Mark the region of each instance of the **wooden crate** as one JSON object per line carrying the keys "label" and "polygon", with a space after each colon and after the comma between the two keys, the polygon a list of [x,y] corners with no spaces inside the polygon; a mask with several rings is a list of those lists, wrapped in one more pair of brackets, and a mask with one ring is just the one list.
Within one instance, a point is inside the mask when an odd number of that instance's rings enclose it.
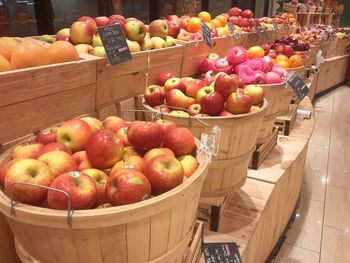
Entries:
{"label": "wooden crate", "polygon": [[242,33],[240,39],[233,39],[231,36],[214,38],[212,42],[213,46],[211,50],[203,41],[204,40],[188,42],[177,40],[177,43],[183,45],[184,47],[183,60],[182,64],[181,77],[192,76],[196,75],[198,72],[198,67],[201,61],[207,57],[209,53],[217,53],[221,56],[225,56],[229,49],[235,46],[240,45],[244,42],[246,35]]}
{"label": "wooden crate", "polygon": [[278,116],[276,120],[275,124],[278,128],[279,129],[279,133],[287,136],[289,135],[293,127],[296,117],[297,105],[291,103],[289,113],[285,115]]}
{"label": "wooden crate", "polygon": [[99,110],[127,99],[133,98],[143,93],[147,83],[147,77],[149,68],[148,65],[148,52],[137,52],[132,54],[133,59],[124,63],[114,66],[109,65],[108,60],[104,58],[102,59],[97,59],[97,68],[96,101],[96,109]]}
{"label": "wooden crate", "polygon": [[183,58],[184,50],[184,46],[178,44],[177,46],[170,47],[161,49],[157,49],[148,51],[148,74],[147,85],[155,84],[158,77],[161,71],[168,70],[172,72],[177,76],[181,76],[181,70]]}
{"label": "wooden crate", "polygon": [[96,76],[96,60],[80,60],[82,61],[64,63],[18,70],[8,72],[0,73],[0,117],[1,121],[0,126],[1,131],[0,138],[0,145],[15,139],[26,135],[34,131],[42,129],[72,117],[88,113],[92,114],[95,110]]}
{"label": "wooden crate", "polygon": [[132,98],[125,100],[105,107],[99,110],[97,110],[96,115],[98,119],[103,120],[109,116],[120,116],[127,121],[134,121],[136,118],[136,110],[135,112],[136,107],[136,103],[135,98]]}
{"label": "wooden crate", "polygon": [[317,81],[316,94],[319,94],[328,90],[346,81],[347,77],[347,69],[348,65],[349,55],[344,55],[346,56],[341,56],[328,59],[321,63],[319,69],[319,75]]}
{"label": "wooden crate", "polygon": [[[224,214],[226,210],[232,194],[228,195],[224,197],[212,198],[201,198],[198,207],[198,219],[204,222],[204,227],[211,230],[212,231],[218,231],[222,217]],[[241,185],[237,185],[237,190],[244,185],[245,181],[240,184]]]}
{"label": "wooden crate", "polygon": [[336,54],[337,56],[341,56],[349,54],[350,42],[348,39],[344,39],[342,40],[337,40],[337,49]]}
{"label": "wooden crate", "polygon": [[201,221],[196,221],[191,241],[185,253],[184,259],[183,262],[186,263],[198,263],[202,253],[203,235],[203,222]]}
{"label": "wooden crate", "polygon": [[257,170],[264,160],[270,151],[277,145],[278,133],[279,130],[278,127],[274,127],[273,133],[271,133],[271,135],[268,141],[263,144],[257,146],[256,150],[253,153],[252,158],[250,162],[249,168]]}

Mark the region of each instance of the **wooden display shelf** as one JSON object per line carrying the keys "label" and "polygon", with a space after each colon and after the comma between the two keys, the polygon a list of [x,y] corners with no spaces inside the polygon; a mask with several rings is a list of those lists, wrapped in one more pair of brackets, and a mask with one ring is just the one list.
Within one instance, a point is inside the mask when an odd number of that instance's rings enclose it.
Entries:
{"label": "wooden display shelf", "polygon": [[298,106],[295,104],[291,104],[289,110],[289,111],[287,114],[279,116],[276,119],[275,124],[278,128],[281,135],[282,134],[288,136],[290,133],[293,127],[296,117],[296,113]]}
{"label": "wooden display shelf", "polygon": [[278,127],[274,127],[274,129],[268,141],[265,143],[257,146],[256,150],[253,153],[252,158],[250,163],[249,168],[254,169],[258,169],[270,151],[274,148],[277,143],[278,135],[279,130]]}
{"label": "wooden display shelf", "polygon": [[322,94],[333,88],[338,86],[345,82],[347,78],[347,72],[348,62],[350,55],[345,55],[343,56],[339,56],[327,59],[324,60],[320,65],[319,75],[318,77],[316,91],[316,95]]}
{"label": "wooden display shelf", "polygon": [[[288,138],[284,137],[279,139],[278,144],[268,155],[259,170],[249,170],[246,184],[239,190],[233,194],[222,220],[221,224],[217,233],[206,230],[204,232],[204,243],[223,242],[233,242],[237,243],[243,262],[248,263],[264,262],[270,255],[279,240],[291,218],[298,200],[302,183],[304,164],[306,157],[308,147],[308,143],[314,128],[314,118],[312,115],[310,119],[297,119],[293,130]],[[312,110],[312,106],[309,99],[305,98],[300,104],[300,109]],[[205,263],[203,256],[199,262]]]}

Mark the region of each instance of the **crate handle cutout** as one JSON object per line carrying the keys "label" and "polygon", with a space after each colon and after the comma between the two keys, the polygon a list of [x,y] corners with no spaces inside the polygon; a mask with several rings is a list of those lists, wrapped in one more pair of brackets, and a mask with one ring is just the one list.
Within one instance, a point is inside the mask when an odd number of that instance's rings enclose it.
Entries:
{"label": "crate handle cutout", "polygon": [[67,198],[68,202],[67,219],[67,224],[70,230],[72,227],[72,218],[74,210],[71,207],[71,198],[69,194],[65,191],[51,187],[46,186],[42,185],[24,182],[16,182],[12,184],[10,188],[10,198],[11,202],[10,213],[11,215],[15,215],[16,211],[15,210],[15,205],[16,205],[21,202],[15,200],[13,197],[13,190],[15,185],[23,185],[36,187],[43,188],[49,190],[55,191],[64,194]]}

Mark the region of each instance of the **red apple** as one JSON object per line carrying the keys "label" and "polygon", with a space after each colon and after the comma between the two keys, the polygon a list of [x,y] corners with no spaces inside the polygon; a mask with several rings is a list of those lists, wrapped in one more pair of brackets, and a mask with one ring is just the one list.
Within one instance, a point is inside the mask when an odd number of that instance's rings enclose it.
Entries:
{"label": "red apple", "polygon": [[149,85],[145,90],[144,94],[144,98],[146,103],[151,106],[155,106],[164,104],[165,94],[164,89],[157,85]]}
{"label": "red apple", "polygon": [[127,146],[129,147],[124,147],[123,159],[124,161],[133,156],[141,156],[140,152],[131,146]]}
{"label": "red apple", "polygon": [[116,163],[112,168],[110,172],[110,174],[112,174],[121,169],[132,169],[141,172],[143,172],[145,168],[146,164],[145,160],[140,156],[135,156],[137,155],[129,157],[125,160],[122,160]]}
{"label": "red apple", "polygon": [[72,154],[72,152],[68,147],[63,144],[55,142],[51,143],[48,144],[44,146],[40,152],[39,151],[38,157],[39,157],[44,154],[48,152],[55,151],[61,151],[65,152],[70,155]]}
{"label": "red apple", "polygon": [[155,148],[146,152],[146,153],[143,158],[146,162],[148,162],[154,158],[160,156],[165,155],[175,157],[174,153],[168,148]]}
{"label": "red apple", "polygon": [[151,194],[151,186],[149,181],[145,175],[137,171],[129,169],[124,169],[110,175],[107,181],[105,192],[108,202],[113,205],[122,205],[134,203],[142,201],[150,198]]}
{"label": "red apple", "polygon": [[163,130],[160,125],[161,124],[148,122],[139,121],[135,121],[130,124],[127,134],[128,138],[131,145],[137,149],[146,150],[159,147],[162,144],[164,136]]}
{"label": "red apple", "polygon": [[184,172],[184,176],[189,177],[196,171],[198,167],[198,163],[196,159],[191,155],[184,155],[178,158],[183,168]]}
{"label": "red apple", "polygon": [[224,105],[225,101],[223,96],[218,92],[214,91],[213,93],[208,94],[201,98],[200,102],[201,110],[202,113],[207,114],[211,116],[216,116],[224,110]]}
{"label": "red apple", "polygon": [[170,71],[162,71],[159,75],[157,79],[157,84],[160,86],[164,86],[165,83],[168,79],[176,77],[174,73]]}
{"label": "red apple", "polygon": [[191,104],[191,102],[190,98],[185,95],[181,90],[177,89],[171,89],[170,91],[166,92],[166,99],[167,105],[171,107],[175,107],[185,109]]}
{"label": "red apple", "polygon": [[78,20],[78,21],[87,23],[93,32],[96,33],[97,31],[97,25],[94,19],[88,16],[82,16],[84,17],[80,17]]}
{"label": "red apple", "polygon": [[168,133],[169,132],[173,129],[177,127],[175,123],[171,121],[160,119],[154,122],[158,124],[159,124],[163,130],[164,134]]}
{"label": "red apple", "polygon": [[234,114],[241,114],[248,113],[250,110],[252,106],[252,101],[251,97],[248,96],[241,93],[234,93],[230,96],[228,97],[226,106],[227,110],[228,111]]}
{"label": "red apple", "polygon": [[214,53],[210,53],[208,56],[208,57],[201,61],[201,62],[198,69],[199,73],[205,73],[211,70],[214,70],[216,61],[221,57],[218,54]]}
{"label": "red apple", "polygon": [[[125,24],[127,21],[124,16],[123,16],[119,14],[115,14],[108,17],[110,18],[107,19],[112,20],[120,20],[124,22]],[[134,20],[137,20],[135,17]]]}
{"label": "red apple", "polygon": [[234,25],[238,25],[239,19],[237,16],[231,16],[229,19],[230,22]]}
{"label": "red apple", "polygon": [[234,116],[235,115],[227,111],[223,111],[218,115],[224,117]]}
{"label": "red apple", "polygon": [[41,155],[38,159],[38,160],[44,163],[49,167],[52,174],[56,177],[61,174],[64,173],[77,170],[77,165],[75,161],[72,156],[65,152],[61,151],[51,151]]}
{"label": "red apple", "polygon": [[113,166],[117,162],[122,159],[124,150],[122,142],[118,139],[116,137],[110,130],[106,129],[102,129],[93,133],[89,139],[86,144],[85,150],[89,161],[94,168],[101,169],[107,169]]}
{"label": "red apple", "polygon": [[244,18],[246,18],[250,19],[254,17],[254,14],[251,10],[247,9],[241,12],[241,16]]}
{"label": "red apple", "polygon": [[232,74],[231,76],[236,79],[238,85],[239,86],[237,87],[242,89],[244,87],[244,83],[240,76],[236,74]]}
{"label": "red apple", "polygon": [[149,26],[149,32],[151,37],[152,37],[156,36],[164,39],[167,37],[168,33],[168,26],[166,21],[164,20],[158,19],[152,21]]}
{"label": "red apple", "polygon": [[203,80],[197,79],[195,79],[187,84],[186,85],[186,95],[195,99],[198,92],[201,88],[205,86],[205,82]]}
{"label": "red apple", "polygon": [[54,142],[56,142],[56,137],[57,129],[56,127],[51,129],[46,129],[39,131],[36,135],[36,141],[45,145]]}
{"label": "red apple", "polygon": [[271,57],[269,56],[264,56],[264,58],[263,58],[265,61],[268,67],[267,68],[267,72],[270,72],[272,70],[274,63]]}
{"label": "red apple", "polygon": [[130,146],[130,144],[127,137],[127,132],[128,128],[127,127],[123,127],[119,129],[115,135],[117,139],[119,139],[122,143],[124,147],[126,147]]}
{"label": "red apple", "polygon": [[175,77],[167,80],[164,85],[164,89],[166,93],[171,90],[174,89],[176,89],[181,90],[184,94],[186,91],[186,87],[182,80],[179,78]]}
{"label": "red apple", "polygon": [[201,100],[201,99],[208,94],[215,92],[214,91],[214,87],[210,86],[205,86],[203,87],[197,92],[196,99],[199,104]]}
{"label": "red apple", "polygon": [[236,7],[234,7],[228,10],[230,11],[228,12],[229,16],[240,16],[242,12],[242,10]]}
{"label": "red apple", "polygon": [[73,119],[66,121],[58,128],[57,133],[57,142],[65,145],[73,152],[79,151],[84,149],[86,143],[92,134],[92,130],[89,125],[85,122],[81,120],[77,119]]}
{"label": "red apple", "polygon": [[97,192],[96,201],[93,207],[97,207],[106,203],[107,201],[107,199],[105,193],[105,189],[108,178],[108,177],[103,171],[96,169],[90,168],[92,169],[87,169],[82,172],[82,173],[87,175],[94,179],[96,184],[97,190],[96,188]]}
{"label": "red apple", "polygon": [[201,110],[201,105],[197,103],[190,105],[187,110],[188,110],[188,113],[193,116],[196,115],[200,114]]}
{"label": "red apple", "polygon": [[259,86],[255,85],[247,85],[244,89],[244,93],[250,97],[251,97],[253,106],[254,105],[258,105],[263,102],[265,96],[265,92],[263,88]]}
{"label": "red apple", "polygon": [[101,16],[97,17],[94,19],[97,26],[97,27],[104,26],[109,22],[109,18],[108,18],[105,16]]}
{"label": "red apple", "polygon": [[126,37],[130,40],[140,42],[145,38],[146,32],[145,26],[144,23],[138,20],[129,20],[125,25],[125,29]]}
{"label": "red apple", "polygon": [[127,125],[126,121],[116,116],[108,116],[104,121],[104,126],[105,128],[110,130],[114,133],[116,133],[119,129],[123,127],[127,127]]}
{"label": "red apple", "polygon": [[79,151],[75,153],[72,156],[76,163],[78,168],[77,167],[78,171],[81,171],[92,168],[92,166],[89,161],[88,159],[85,151]]}
{"label": "red apple", "polygon": [[[240,26],[241,27],[243,31],[248,32],[247,29],[249,26],[250,28],[250,21],[246,18],[239,18],[238,22],[238,26]],[[244,31],[243,29],[244,27]]]}
{"label": "red apple", "polygon": [[227,54],[227,59],[231,65],[237,65],[246,62],[248,59],[248,55],[247,51],[244,47],[240,46],[237,46],[230,49]]}
{"label": "red apple", "polygon": [[83,118],[79,118],[88,124],[92,130],[93,132],[103,128],[103,125],[101,121],[96,118],[92,117],[81,117]]}
{"label": "red apple", "polygon": [[145,170],[145,174],[149,181],[152,187],[152,193],[157,194],[161,194],[170,190],[181,184],[183,180],[184,174],[183,168],[180,162],[174,157],[165,155],[161,155],[150,160]]}
{"label": "red apple", "polygon": [[46,197],[47,193],[47,189],[42,188],[34,186],[22,185],[12,185],[15,183],[21,182],[35,184],[45,186],[50,186],[51,182],[54,180],[54,176],[47,165],[40,161],[32,159],[21,159],[11,165],[7,171],[4,181],[5,192],[15,200],[23,203],[35,205],[40,204]]}
{"label": "red apple", "polygon": [[[66,192],[70,197],[71,205],[71,209],[77,210],[88,209],[92,208],[96,202],[97,196],[97,188],[95,180],[89,176],[80,172],[74,171],[72,172],[64,173],[55,178],[50,187]],[[53,209],[66,210],[68,209],[68,199],[65,194],[53,190],[49,190],[47,196],[48,202],[48,206]]]}
{"label": "red apple", "polygon": [[191,39],[191,34],[184,29],[182,28],[181,27],[180,32],[177,37],[178,40],[186,41],[190,41]]}
{"label": "red apple", "polygon": [[19,160],[22,160],[20,159],[13,159],[9,161],[4,165],[4,166],[0,168],[0,185],[3,186],[4,186],[4,183],[5,177],[9,168],[15,163]]}
{"label": "red apple", "polygon": [[186,128],[181,127],[177,127],[169,132],[170,133],[165,134],[164,139],[162,146],[163,147],[171,149],[177,157],[178,156],[192,153],[195,147],[195,142],[194,137],[190,130]]}
{"label": "red apple", "polygon": [[265,56],[268,55],[271,49],[271,45],[267,43],[266,43],[261,46],[264,50],[265,52]]}
{"label": "red apple", "polygon": [[180,31],[180,27],[178,23],[179,22],[173,21],[169,20],[171,21],[167,21],[168,31],[168,35],[174,38],[176,38],[178,35]]}
{"label": "red apple", "polygon": [[12,159],[26,158],[37,159],[44,146],[42,143],[36,142],[24,142],[15,146],[15,147],[12,153]]}
{"label": "red apple", "polygon": [[238,87],[238,83],[236,79],[234,77],[227,75],[222,74],[215,80],[214,89],[215,91],[220,93],[224,98],[226,98],[234,92],[236,92]]}
{"label": "red apple", "polygon": [[283,49],[282,54],[288,57],[292,57],[290,56],[294,55],[294,51],[292,47],[290,46],[285,46]]}
{"label": "red apple", "polygon": [[84,22],[83,22],[77,21],[79,22],[75,22],[71,25],[70,32],[70,39],[73,44],[91,44],[92,42],[93,36],[95,32],[92,27],[91,24]]}

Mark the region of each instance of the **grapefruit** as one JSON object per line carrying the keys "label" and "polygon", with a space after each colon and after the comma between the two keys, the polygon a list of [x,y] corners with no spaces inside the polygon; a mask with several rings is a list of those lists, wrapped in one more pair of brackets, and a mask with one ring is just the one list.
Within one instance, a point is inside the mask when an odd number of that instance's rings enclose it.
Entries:
{"label": "grapefruit", "polygon": [[76,61],[80,59],[78,52],[72,44],[66,41],[57,41],[50,45],[48,49],[48,54],[50,63],[61,63],[65,62]]}
{"label": "grapefruit", "polygon": [[12,70],[11,64],[9,62],[4,56],[0,55],[0,72]]}
{"label": "grapefruit", "polygon": [[1,55],[8,61],[12,60],[11,59],[11,53],[13,49],[18,43],[19,42],[10,37],[0,37],[0,55]]}

